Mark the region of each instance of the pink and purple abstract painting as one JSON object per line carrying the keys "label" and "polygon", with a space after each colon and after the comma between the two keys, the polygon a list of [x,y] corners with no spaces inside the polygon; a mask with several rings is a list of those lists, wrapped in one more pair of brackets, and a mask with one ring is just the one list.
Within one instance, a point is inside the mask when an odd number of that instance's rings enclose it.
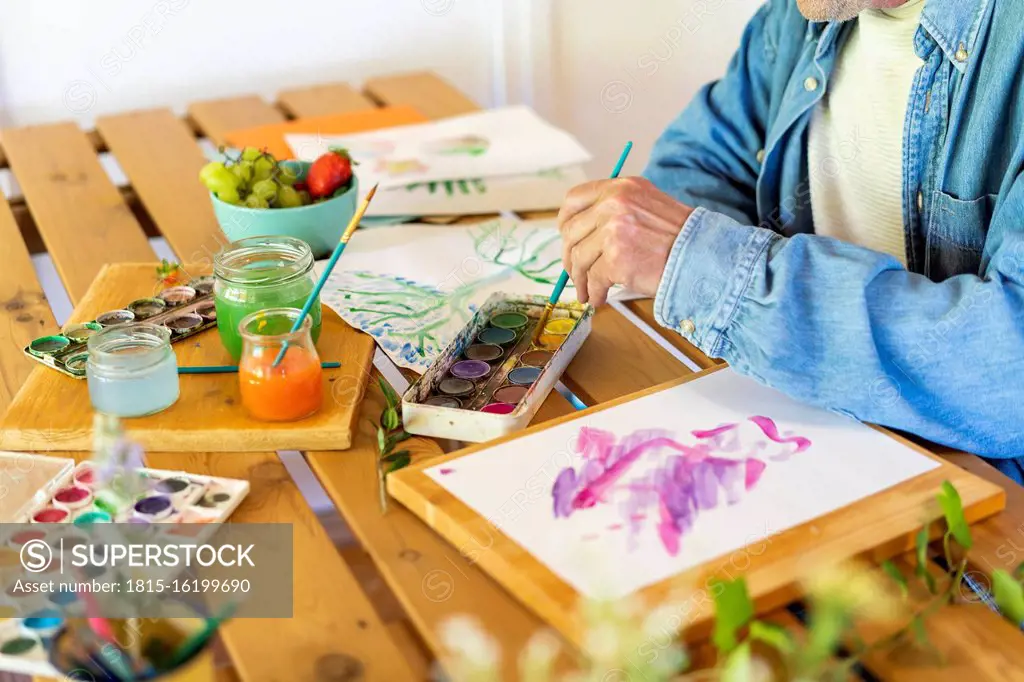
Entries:
{"label": "pink and purple abstract painting", "polygon": [[715,560],[741,571],[760,553],[771,551],[775,536],[936,467],[933,461],[877,431],[844,416],[804,405],[731,370],[721,370],[705,377],[484,448],[424,470],[442,488],[482,518],[472,529],[473,539],[458,549],[473,560],[490,555],[503,538],[514,542],[582,595],[598,598],[618,598]]}
{"label": "pink and purple abstract painting", "polygon": [[811,440],[800,436],[781,435],[774,421],[768,417],[752,416],[744,423],[725,424],[714,429],[692,431],[685,444],[665,430],[641,429],[619,438],[613,432],[582,426],[576,441],[577,452],[585,460],[581,467],[567,467],[558,474],[552,489],[554,517],[565,518],[603,504],[615,505],[621,516],[621,526],[627,527],[634,536],[648,523],[655,523],[660,541],[667,553],[674,556],[680,551],[682,539],[693,526],[702,511],[740,503],[745,493],[756,487],[769,462],[780,462],[811,447]]}

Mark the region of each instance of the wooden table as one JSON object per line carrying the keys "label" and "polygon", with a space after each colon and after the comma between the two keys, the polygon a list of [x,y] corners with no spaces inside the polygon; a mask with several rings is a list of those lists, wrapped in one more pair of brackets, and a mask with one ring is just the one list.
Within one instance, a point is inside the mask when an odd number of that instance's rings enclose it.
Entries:
{"label": "wooden table", "polygon": [[[4,130],[0,136],[0,166],[9,166],[24,193],[24,200],[0,203],[0,239],[6,248],[0,283],[0,402],[4,409],[34,366],[21,355],[22,346],[57,326],[33,270],[29,254],[48,250],[72,303],[78,303],[103,263],[155,260],[145,236],[163,235],[182,262],[208,261],[224,241],[196,173],[204,161],[196,139],[205,136],[218,143],[229,130],[299,117],[349,111],[405,103],[436,119],[477,109],[477,105],[447,83],[428,72],[370,79],[360,91],[341,83],[281,92],[274,104],[252,96],[194,103],[183,121],[166,108],[99,118],[96,131],[83,131],[70,122]],[[474,565],[470,552],[463,555],[398,505],[381,515],[376,497],[374,437],[366,420],[378,417],[384,398],[372,383],[363,403],[353,449],[345,452],[308,452],[305,458],[361,544],[337,550],[275,453],[182,455],[149,454],[149,465],[251,480],[252,491],[232,520],[293,523],[295,531],[295,616],[288,620],[231,622],[221,639],[232,665],[221,671],[225,680],[330,680],[348,656],[362,663],[361,680],[426,680],[433,655],[439,651],[438,625],[451,615],[470,614],[499,639],[510,676],[518,648],[543,624]],[[595,405],[714,364],[673,332],[655,333],[650,300],[598,311],[591,337],[565,375],[564,382],[586,405]],[[1024,677],[1024,640],[1018,630],[981,605],[946,607],[926,623],[931,639],[946,657],[944,668],[928,657],[902,650],[869,658],[865,666],[874,677],[887,680],[1009,680]],[[983,462],[966,454],[940,451],[956,463],[1007,488],[1008,510],[975,528],[976,545],[970,554],[972,576],[983,582],[996,568],[1012,568],[1024,558],[1024,491]],[[110,151],[127,174],[130,187],[114,187],[100,166],[97,154]],[[535,420],[540,422],[574,410],[560,394],[552,394]],[[440,444],[419,437],[408,444],[417,458],[440,454]],[[770,618],[799,633],[804,627],[787,609]]]}

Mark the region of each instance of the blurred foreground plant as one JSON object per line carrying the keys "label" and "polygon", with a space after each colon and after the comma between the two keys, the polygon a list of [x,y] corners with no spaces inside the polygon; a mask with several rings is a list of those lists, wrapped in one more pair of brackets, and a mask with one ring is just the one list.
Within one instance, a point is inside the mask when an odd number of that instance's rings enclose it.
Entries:
{"label": "blurred foreground plant", "polygon": [[[689,599],[674,598],[652,611],[641,606],[635,599],[615,602],[590,602],[584,608],[583,654],[572,671],[563,673],[555,670],[562,648],[561,641],[548,631],[532,637],[518,657],[519,682],[769,682],[846,680],[867,657],[905,645],[932,649],[925,626],[926,618],[959,596],[971,537],[957,489],[946,481],[937,496],[946,528],[942,541],[949,573],[937,580],[928,558],[929,525],[918,534],[915,577],[927,588],[929,600],[909,601],[910,581],[893,562],[884,562],[881,573],[876,567],[853,561],[816,570],[803,582],[807,613],[807,635],[799,637],[777,623],[755,618],[755,610],[744,579],[710,582],[709,588],[714,596],[716,620],[711,642],[717,652],[717,664],[711,669],[688,671],[689,658],[678,638]],[[500,646],[472,618],[459,616],[447,621],[440,635],[450,655],[443,663],[453,682],[497,682],[502,679]],[[1024,620],[1024,593],[1020,581],[1024,571],[1018,569],[1017,576],[1006,576],[994,586],[1002,609],[1018,622]],[[861,638],[867,624],[880,624],[888,634],[868,643]]]}

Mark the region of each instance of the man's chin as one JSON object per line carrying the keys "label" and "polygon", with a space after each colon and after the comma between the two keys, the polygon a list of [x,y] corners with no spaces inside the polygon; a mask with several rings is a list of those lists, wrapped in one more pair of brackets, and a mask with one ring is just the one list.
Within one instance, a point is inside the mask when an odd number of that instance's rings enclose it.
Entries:
{"label": "man's chin", "polygon": [[870,6],[870,2],[866,2],[862,0],[797,0],[798,7],[803,15],[811,21],[847,21],[856,17],[865,6]]}

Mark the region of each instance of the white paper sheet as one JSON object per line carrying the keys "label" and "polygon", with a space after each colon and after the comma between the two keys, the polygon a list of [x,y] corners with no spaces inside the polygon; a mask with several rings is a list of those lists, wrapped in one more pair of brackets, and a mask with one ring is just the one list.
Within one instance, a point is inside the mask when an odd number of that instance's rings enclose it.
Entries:
{"label": "white paper sheet", "polygon": [[333,146],[345,147],[359,166],[355,169],[365,190],[379,182],[382,189],[402,187],[415,183],[528,174],[584,163],[592,158],[573,136],[547,123],[528,107],[515,106],[473,113],[429,123],[389,128],[366,133],[335,137],[289,134],[284,137],[298,159],[312,161]]}
{"label": "white paper sheet", "polygon": [[[436,215],[497,213],[503,211],[533,211],[559,208],[570,189],[588,180],[581,166],[568,166],[526,175],[426,182],[392,189],[379,190],[367,211],[367,216],[408,215],[425,216]],[[368,192],[371,186],[364,181],[360,186],[362,192]]]}
{"label": "white paper sheet", "polygon": [[[321,300],[351,325],[374,336],[378,344],[396,364],[423,373],[444,348],[468,322],[477,308],[494,292],[549,295],[561,272],[561,241],[553,221],[530,221],[494,220],[472,225],[435,226],[412,224],[356,232],[321,293]],[[570,284],[564,297],[576,296]],[[325,263],[319,262],[318,275]]]}
{"label": "white paper sheet", "polygon": [[[728,369],[704,378],[428,469],[426,474],[496,526],[583,595],[598,598],[619,598],[731,552],[740,567],[751,560],[738,550],[753,544],[760,555],[777,534],[936,468],[936,462],[855,420],[803,405]],[[488,551],[484,546],[461,548],[463,552]],[[565,485],[576,474],[583,480]]]}

